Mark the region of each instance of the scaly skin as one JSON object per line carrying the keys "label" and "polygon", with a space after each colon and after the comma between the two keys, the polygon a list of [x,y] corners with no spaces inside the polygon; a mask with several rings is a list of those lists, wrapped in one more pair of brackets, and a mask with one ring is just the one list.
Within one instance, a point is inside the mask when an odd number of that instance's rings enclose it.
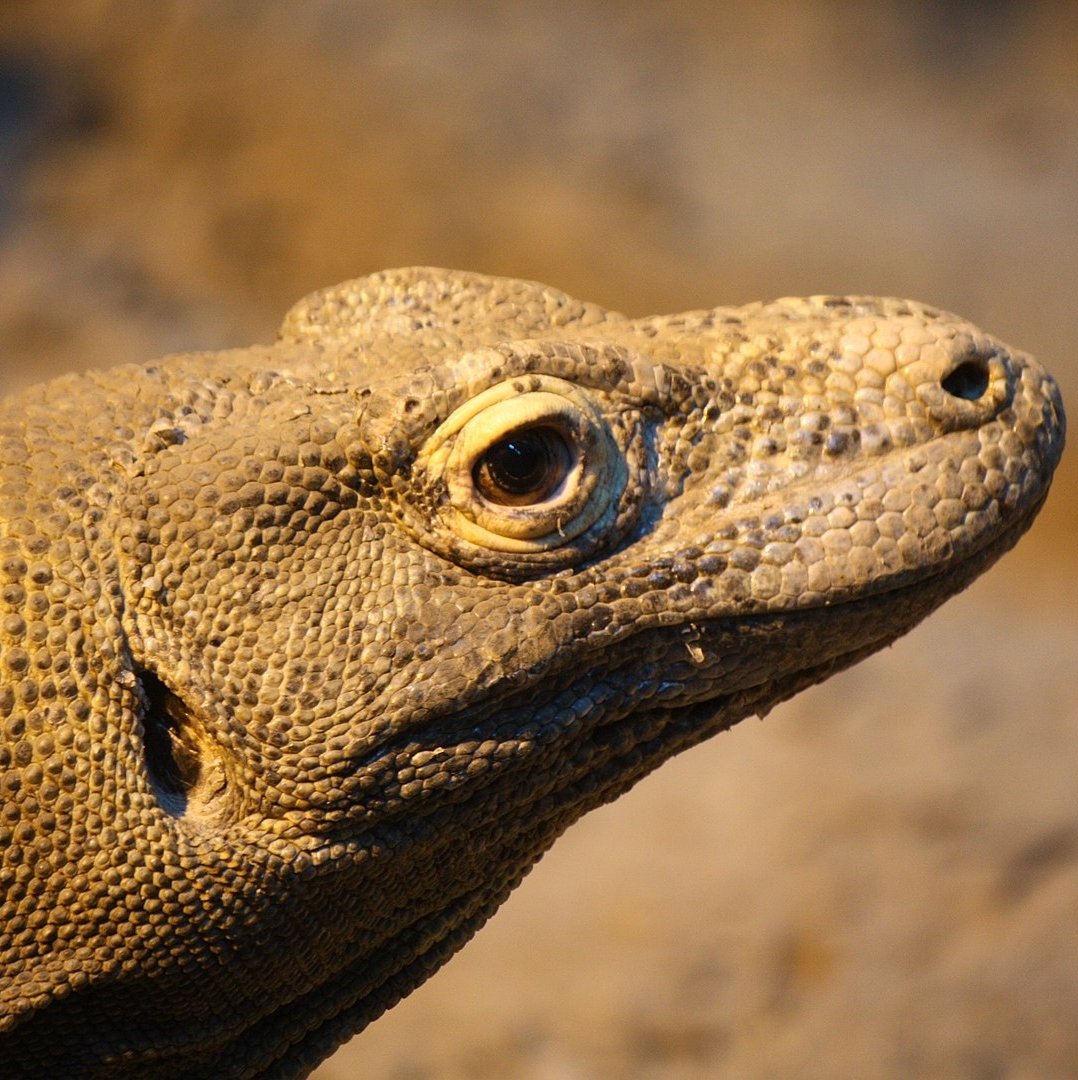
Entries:
{"label": "scaly skin", "polygon": [[1057,389],[1040,367],[957,318],[909,301],[823,297],[633,321],[533,284],[433,269],[377,274],[309,297],[288,315],[277,344],[58,379],[0,407],[0,887],[0,1070],[6,1076],[299,1076],[426,978],[480,926],[557,836],[585,811],[620,794],[666,758],[850,664],[901,635],[1005,551],[1035,516],[1062,448],[1064,421]]}

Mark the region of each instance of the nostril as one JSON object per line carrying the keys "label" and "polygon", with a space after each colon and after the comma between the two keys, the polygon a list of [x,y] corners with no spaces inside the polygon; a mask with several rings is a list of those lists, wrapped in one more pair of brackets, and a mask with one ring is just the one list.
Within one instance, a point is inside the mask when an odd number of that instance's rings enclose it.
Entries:
{"label": "nostril", "polygon": [[987,362],[979,358],[964,361],[952,370],[941,382],[943,389],[952,396],[971,401],[979,400],[987,390],[989,382],[989,372]]}

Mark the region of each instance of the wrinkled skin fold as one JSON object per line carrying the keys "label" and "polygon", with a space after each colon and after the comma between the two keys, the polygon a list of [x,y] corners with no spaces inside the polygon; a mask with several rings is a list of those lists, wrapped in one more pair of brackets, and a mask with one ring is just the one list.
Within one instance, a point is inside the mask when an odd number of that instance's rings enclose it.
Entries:
{"label": "wrinkled skin fold", "polygon": [[1057,387],[1037,364],[954,316],[905,300],[821,297],[632,320],[532,283],[412,268],[374,275],[311,295],[288,314],[276,344],[69,377],[32,389],[0,406],[0,1053],[7,1075],[298,1077],[436,970],[478,928],[562,831],[588,809],[614,798],[674,753],[758,713],[896,639],[998,558],[1033,521],[1063,447],[1064,421]]}

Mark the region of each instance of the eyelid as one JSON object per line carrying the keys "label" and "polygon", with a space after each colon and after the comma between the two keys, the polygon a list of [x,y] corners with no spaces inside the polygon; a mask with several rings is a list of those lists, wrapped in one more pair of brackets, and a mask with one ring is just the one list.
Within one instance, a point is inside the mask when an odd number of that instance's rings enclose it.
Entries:
{"label": "eyelid", "polygon": [[[547,376],[531,376],[491,386],[453,412],[431,437],[417,459],[417,466],[444,483],[449,498],[443,519],[461,539],[490,550],[518,553],[536,553],[562,546],[585,531],[608,511],[624,488],[625,466],[601,413],[586,393],[572,383]],[[475,487],[473,469],[484,452],[511,433],[542,423],[554,425],[564,432],[574,451],[572,466],[554,496],[535,504],[511,505],[488,501]]]}
{"label": "eyelid", "polygon": [[[545,423],[558,424],[566,403],[563,396],[540,391],[524,393],[512,398],[499,398],[474,413],[470,420],[458,428],[452,453],[477,459],[486,449],[513,433]],[[506,406],[499,408],[500,402],[507,402]]]}

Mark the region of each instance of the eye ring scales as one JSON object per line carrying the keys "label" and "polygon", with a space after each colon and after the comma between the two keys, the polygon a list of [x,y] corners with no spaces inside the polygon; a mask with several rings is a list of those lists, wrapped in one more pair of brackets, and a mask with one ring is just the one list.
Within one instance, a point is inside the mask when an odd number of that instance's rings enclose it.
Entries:
{"label": "eye ring scales", "polygon": [[443,481],[448,496],[447,523],[461,539],[495,552],[534,553],[559,548],[581,535],[614,507],[624,488],[627,474],[624,460],[596,403],[579,387],[563,379],[540,375],[495,384],[455,410],[436,430],[416,460],[432,481]]}

